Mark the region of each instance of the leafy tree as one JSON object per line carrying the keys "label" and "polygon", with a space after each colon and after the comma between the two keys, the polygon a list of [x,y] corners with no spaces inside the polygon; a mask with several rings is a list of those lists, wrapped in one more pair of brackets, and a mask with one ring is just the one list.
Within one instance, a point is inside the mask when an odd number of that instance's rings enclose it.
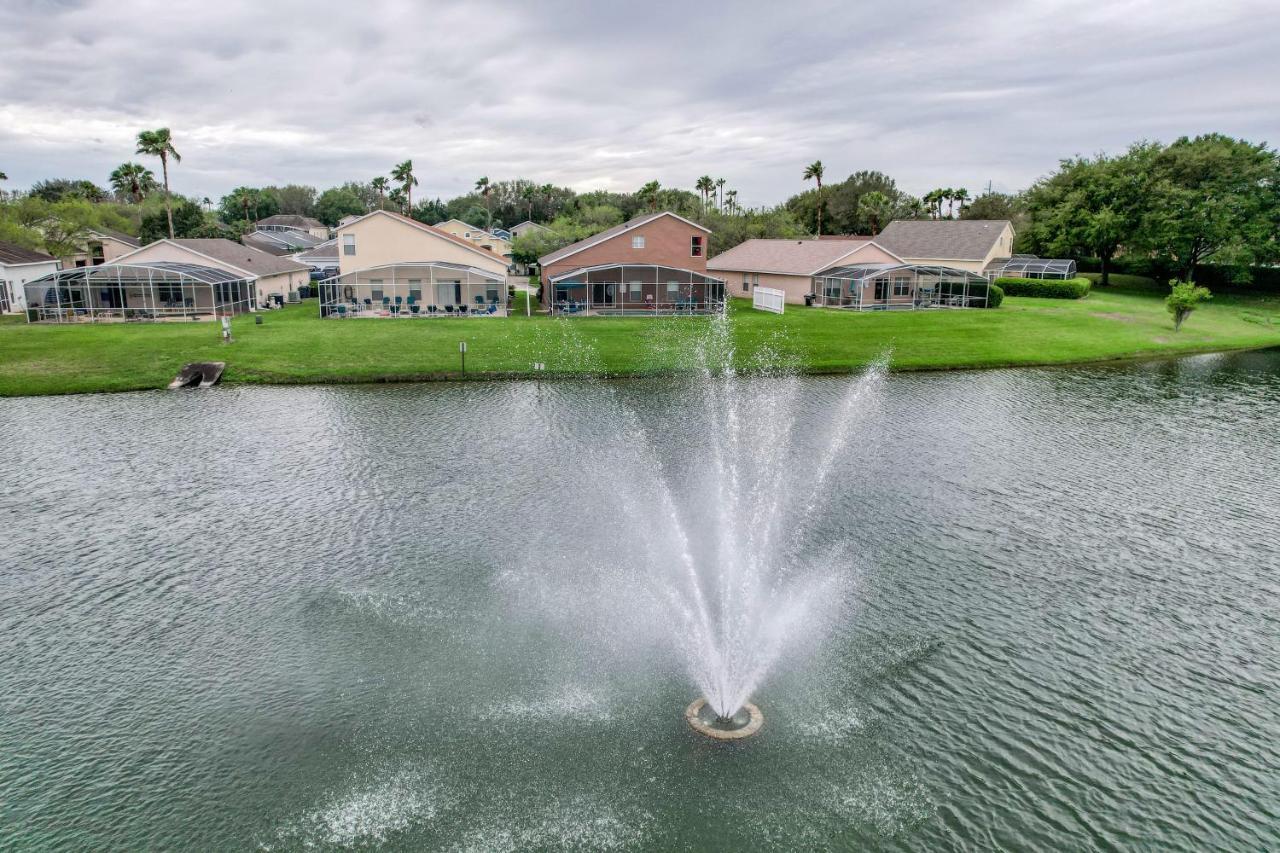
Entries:
{"label": "leafy tree", "polygon": [[1020,195],[992,192],[980,195],[975,198],[961,210],[960,218],[975,220],[1009,220],[1014,222],[1015,230],[1021,233],[1025,224],[1029,221],[1025,199]]}
{"label": "leafy tree", "polygon": [[117,196],[122,199],[128,198],[139,204],[146,195],[155,190],[158,185],[152,172],[141,164],[132,162],[126,162],[117,167],[111,174],[109,179],[112,187]]}
{"label": "leafy tree", "polygon": [[173,145],[169,128],[160,128],[155,130],[145,130],[138,133],[136,153],[160,157],[162,167],[165,205],[168,224],[169,236],[173,238],[175,234],[168,174],[168,161],[171,156],[175,162],[181,162],[181,157]]}
{"label": "leafy tree", "polygon": [[1198,265],[1208,260],[1234,269],[1237,278],[1248,279],[1250,266],[1275,261],[1280,255],[1275,233],[1280,229],[1280,157],[1263,143],[1256,144],[1215,133],[1192,138],[1182,137],[1154,156],[1141,220],[1133,241],[1135,250],[1150,253],[1178,272],[1181,279],[1191,281]]}
{"label": "leafy tree", "polygon": [[637,194],[644,202],[647,205],[650,212],[656,212],[661,188],[658,181],[654,180],[648,182],[641,187]]}
{"label": "leafy tree", "polygon": [[859,202],[860,213],[870,224],[871,232],[873,236],[879,233],[892,215],[893,211],[893,202],[885,195],[877,191],[873,191],[862,196]]}
{"label": "leafy tree", "polygon": [[1189,281],[1175,280],[1170,281],[1171,293],[1166,299],[1166,308],[1173,315],[1175,326],[1175,332],[1179,330],[1186,318],[1197,308],[1199,304],[1212,298],[1211,292],[1206,288]]}
{"label": "leafy tree", "polygon": [[107,191],[99,187],[89,180],[50,179],[36,182],[30,189],[28,195],[36,197],[48,202],[57,202],[67,199],[81,199],[92,202],[100,202],[105,200],[108,195]]}
{"label": "leafy tree", "polygon": [[[177,238],[189,238],[198,237],[206,224],[205,217],[198,204],[188,199],[179,197],[178,204],[167,203],[163,211],[151,211],[143,215],[140,230],[140,238],[146,244],[165,237],[170,233]],[[172,233],[167,231],[169,224],[173,229]]]}
{"label": "leafy tree", "polygon": [[814,180],[816,184],[816,200],[815,198],[817,228],[816,232],[819,237],[822,233],[822,217],[823,211],[822,180],[824,176],[824,167],[821,161],[817,160],[805,168],[803,175],[803,181]]}
{"label": "leafy tree", "polygon": [[243,222],[242,230],[246,231],[251,230],[254,222],[280,213],[278,196],[266,190],[248,187],[238,187],[221,199],[219,205],[219,219],[228,224]]}
{"label": "leafy tree", "polygon": [[398,182],[405,194],[405,210],[412,210],[412,188],[419,183],[413,172],[413,164],[410,158],[394,167],[391,173],[392,180]]}
{"label": "leafy tree", "polygon": [[438,198],[434,200],[422,201],[409,212],[412,219],[431,225],[437,224],[449,218],[444,202]]}
{"label": "leafy tree", "polygon": [[317,199],[314,208],[314,216],[330,227],[335,227],[342,218],[353,215],[362,215],[369,211],[357,187],[358,185],[346,184],[339,187],[330,188],[321,193]]}
{"label": "leafy tree", "polygon": [[264,188],[263,192],[274,197],[278,213],[314,217],[317,197],[317,190],[313,187],[293,184],[282,186],[273,186]]}

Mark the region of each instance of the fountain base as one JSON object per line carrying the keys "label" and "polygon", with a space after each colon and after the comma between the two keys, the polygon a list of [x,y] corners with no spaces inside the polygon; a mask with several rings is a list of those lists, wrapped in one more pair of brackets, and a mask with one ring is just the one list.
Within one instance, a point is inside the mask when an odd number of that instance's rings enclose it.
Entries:
{"label": "fountain base", "polygon": [[747,703],[731,717],[726,718],[718,716],[710,707],[705,698],[698,698],[686,708],[685,715],[686,720],[692,729],[702,735],[719,740],[735,740],[749,737],[757,733],[763,724],[763,715],[755,704]]}

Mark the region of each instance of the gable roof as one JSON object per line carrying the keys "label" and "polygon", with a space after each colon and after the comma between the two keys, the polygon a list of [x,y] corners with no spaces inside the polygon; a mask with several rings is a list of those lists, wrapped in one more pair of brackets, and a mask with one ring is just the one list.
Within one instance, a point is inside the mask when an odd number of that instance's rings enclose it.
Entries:
{"label": "gable roof", "polygon": [[187,250],[214,262],[219,266],[228,267],[249,277],[295,272],[309,271],[309,266],[282,257],[278,257],[224,238],[206,238],[172,239],[164,238],[115,259],[112,263],[123,263],[132,256],[159,243],[164,243]]}
{"label": "gable roof", "polygon": [[103,227],[90,228],[88,233],[102,237],[106,237],[131,246],[138,247],[142,245],[140,239],[126,233],[114,229]]}
{"label": "gable roof", "polygon": [[894,220],[876,238],[884,247],[905,258],[981,261],[985,259],[1007,226],[1011,224],[1008,220]]}
{"label": "gable roof", "polygon": [[438,223],[434,227],[440,228],[438,227],[451,223],[455,223],[469,230],[476,231],[485,232],[484,228],[479,226],[475,226],[462,220],[455,218],[451,218]]}
{"label": "gable roof", "polygon": [[53,257],[42,252],[25,248],[12,243],[0,241],[0,263],[6,264],[19,265],[55,261]]}
{"label": "gable roof", "polygon": [[568,245],[539,258],[539,264],[544,266],[558,261],[638,227],[665,216],[670,216],[710,235],[710,229],[668,211],[641,215],[621,224],[574,243]]}
{"label": "gable roof", "polygon": [[707,264],[708,270],[727,271],[745,271],[810,276],[835,265],[841,260],[869,246],[873,246],[895,257],[899,255],[872,239],[846,240],[807,239],[800,240],[756,238],[744,242],[710,259]]}
{"label": "gable roof", "polygon": [[290,230],[291,231],[254,231],[242,236],[241,241],[245,244],[274,255],[284,255],[310,248],[325,241],[307,232]]}
{"label": "gable roof", "polygon": [[256,224],[260,226],[275,226],[305,229],[316,228],[327,228],[324,224],[315,218],[300,215],[286,214],[278,214],[259,220]]}
{"label": "gable roof", "polygon": [[482,247],[472,241],[452,234],[438,227],[428,225],[396,212],[384,210],[377,210],[360,217],[340,227],[339,231],[344,230],[355,224],[375,216],[384,215],[449,241],[480,254],[485,257],[500,262],[505,266],[509,263],[506,258]]}
{"label": "gable roof", "polygon": [[333,238],[308,249],[295,254],[292,256],[300,261],[312,260],[337,259],[338,255],[337,239]]}
{"label": "gable roof", "polygon": [[552,230],[541,224],[536,223],[531,220],[525,220],[513,226],[507,230],[514,234],[520,229],[527,227],[530,229],[538,229],[546,231]]}

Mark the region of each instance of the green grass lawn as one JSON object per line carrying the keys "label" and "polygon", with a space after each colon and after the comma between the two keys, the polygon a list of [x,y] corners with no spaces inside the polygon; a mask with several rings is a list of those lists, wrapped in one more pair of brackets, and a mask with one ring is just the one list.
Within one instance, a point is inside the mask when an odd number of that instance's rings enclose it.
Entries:
{"label": "green grass lawn", "polygon": [[[528,375],[534,362],[545,362],[550,374],[642,375],[689,368],[691,360],[689,342],[709,331],[709,318],[525,318],[521,302],[511,318],[366,319],[320,320],[315,300],[265,314],[262,326],[249,314],[234,320],[235,343],[222,345],[215,323],[29,325],[16,316],[0,320],[0,396],[160,388],[188,361],[226,361],[225,382],[274,383],[417,380],[455,377],[459,368],[458,341],[468,342],[467,369],[469,376]],[[784,316],[753,311],[745,300],[732,302],[730,327],[737,365],[747,370],[778,361],[812,373],[856,371],[888,351],[893,369],[940,369],[1049,364],[1280,345],[1280,298],[1220,296],[1194,314],[1176,334],[1158,291],[1131,283],[1096,289],[1082,301],[1008,297],[997,310],[856,313],[788,306]]]}

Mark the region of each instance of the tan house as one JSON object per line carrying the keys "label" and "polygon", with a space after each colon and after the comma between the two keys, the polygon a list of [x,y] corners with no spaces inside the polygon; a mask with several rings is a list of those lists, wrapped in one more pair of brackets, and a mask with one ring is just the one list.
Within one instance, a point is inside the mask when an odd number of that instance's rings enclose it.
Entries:
{"label": "tan house", "polygon": [[505,315],[507,302],[506,275],[508,260],[466,238],[390,211],[378,210],[339,227],[337,235],[338,275],[321,282],[321,316],[382,316]]}
{"label": "tan house", "polygon": [[531,220],[526,220],[513,226],[509,229],[514,238],[518,238],[527,233],[539,231],[550,233],[550,229],[540,224],[532,222]]}
{"label": "tan house", "polygon": [[1015,234],[1012,222],[1005,220],[894,220],[874,240],[910,264],[935,265],[978,273],[982,273],[993,260],[1012,257]]}
{"label": "tan house", "polygon": [[140,240],[126,233],[107,228],[96,228],[88,231],[83,250],[60,258],[63,269],[98,265],[110,262],[121,256],[129,253],[141,246]]}
{"label": "tan house", "polygon": [[255,231],[295,231],[309,234],[321,242],[330,238],[330,229],[325,224],[314,218],[300,215],[286,214],[278,214],[259,220],[255,223]]}
{"label": "tan house", "polygon": [[227,270],[250,282],[253,307],[264,307],[271,301],[284,301],[309,281],[310,267],[287,258],[278,257],[227,239],[161,239],[116,259],[116,263],[127,264],[155,263],[190,264]]}
{"label": "tan house", "polygon": [[707,313],[723,309],[725,290],[724,280],[708,274],[706,252],[711,230],[670,212],[657,212],[643,215],[540,257],[543,302],[553,313],[634,314]]}
{"label": "tan house", "polygon": [[707,265],[708,270],[725,278],[727,290],[731,295],[750,298],[755,287],[761,286],[784,291],[786,303],[804,304],[807,296],[814,295],[814,276],[827,269],[846,263],[901,264],[904,260],[869,238],[840,239],[754,239],[748,240],[712,258]]}
{"label": "tan house", "polygon": [[509,264],[512,254],[512,246],[511,241],[505,238],[491,233],[483,228],[474,226],[457,219],[450,219],[433,226],[439,229],[458,237],[468,240],[480,247],[506,258]]}

